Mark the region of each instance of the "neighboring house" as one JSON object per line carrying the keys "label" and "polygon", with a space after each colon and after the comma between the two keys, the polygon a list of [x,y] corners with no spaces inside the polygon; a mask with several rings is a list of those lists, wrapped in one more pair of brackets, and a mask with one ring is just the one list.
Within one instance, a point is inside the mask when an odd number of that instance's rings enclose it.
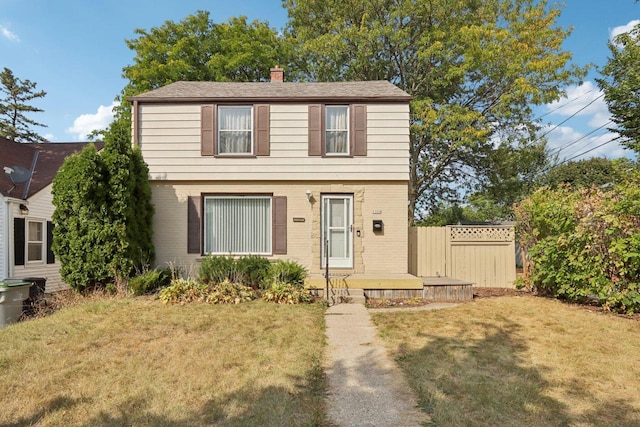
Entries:
{"label": "neighboring house", "polygon": [[[287,83],[282,68],[273,68],[270,83],[179,82],[130,98],[133,104],[133,145],[139,147],[148,166],[155,209],[154,236],[157,264],[193,264],[207,254],[258,254],[273,258],[293,259],[305,266],[319,285],[327,255],[332,274],[348,275],[351,287],[422,287],[421,281],[408,274],[408,238],[407,207],[409,172],[409,95],[387,81],[324,83]],[[328,254],[323,242],[329,242]]]}
{"label": "neighboring house", "polygon": [[52,204],[52,180],[66,157],[81,150],[87,144],[83,143],[54,143],[34,144],[16,143],[0,137],[0,280],[11,278],[20,279],[34,277],[46,278],[46,291],[50,292],[66,288],[60,277],[59,264],[51,250],[53,224],[51,219],[54,208]]}

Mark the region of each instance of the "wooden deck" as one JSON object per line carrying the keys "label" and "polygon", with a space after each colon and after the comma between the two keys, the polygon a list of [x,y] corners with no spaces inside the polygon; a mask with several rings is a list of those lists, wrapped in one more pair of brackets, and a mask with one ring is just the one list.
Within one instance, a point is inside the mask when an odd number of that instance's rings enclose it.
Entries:
{"label": "wooden deck", "polygon": [[423,298],[435,301],[468,301],[473,299],[473,283],[445,277],[423,277]]}
{"label": "wooden deck", "polygon": [[[330,276],[331,287],[336,290],[362,289],[366,298],[423,298],[439,302],[458,301],[467,301],[473,299],[472,283],[447,277],[418,277],[407,274],[385,276],[381,275],[335,275]],[[312,275],[307,279],[306,286],[319,296],[323,296],[326,283],[325,278],[320,275]]]}
{"label": "wooden deck", "polygon": [[468,301],[473,299],[473,283],[446,277],[422,277],[422,289],[365,289],[364,291],[367,298],[423,298],[434,301],[440,302],[463,301]]}

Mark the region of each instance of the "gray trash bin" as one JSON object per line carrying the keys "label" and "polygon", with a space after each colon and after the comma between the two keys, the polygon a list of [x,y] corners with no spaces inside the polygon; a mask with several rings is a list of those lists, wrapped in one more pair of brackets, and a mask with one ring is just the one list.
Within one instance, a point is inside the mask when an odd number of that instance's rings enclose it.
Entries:
{"label": "gray trash bin", "polygon": [[3,328],[10,324],[17,322],[22,314],[23,308],[23,301],[29,297],[29,290],[32,284],[32,283],[21,280],[7,280],[3,281],[0,281],[0,328]]}

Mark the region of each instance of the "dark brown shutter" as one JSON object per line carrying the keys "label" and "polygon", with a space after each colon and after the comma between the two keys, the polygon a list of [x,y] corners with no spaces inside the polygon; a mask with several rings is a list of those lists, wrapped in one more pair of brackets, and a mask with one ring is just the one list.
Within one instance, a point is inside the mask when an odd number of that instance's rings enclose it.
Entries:
{"label": "dark brown shutter", "polygon": [[14,265],[25,265],[25,218],[14,218],[14,231],[13,235],[14,241]]}
{"label": "dark brown shutter", "polygon": [[323,106],[319,104],[311,104],[308,109],[308,156],[321,156],[323,152],[323,137],[324,133],[322,115],[323,117]]}
{"label": "dark brown shutter", "polygon": [[284,196],[273,196],[273,227],[272,231],[273,235],[273,254],[287,254],[287,198]]}
{"label": "dark brown shutter", "polygon": [[201,156],[212,156],[216,154],[216,137],[217,133],[216,128],[216,104],[201,105]]}
{"label": "dark brown shutter", "polygon": [[47,264],[51,264],[55,263],[55,256],[52,250],[54,223],[53,225],[52,221],[47,221],[47,237],[46,248],[47,256],[46,260]]}
{"label": "dark brown shutter", "polygon": [[351,147],[353,156],[367,156],[367,128],[366,105],[362,104],[353,104],[351,107]]}
{"label": "dark brown shutter", "polygon": [[188,196],[188,215],[187,246],[188,244],[187,252],[191,254],[201,254],[201,196]]}
{"label": "dark brown shutter", "polygon": [[255,107],[255,121],[256,143],[256,156],[270,156],[270,108],[269,104],[257,104]]}

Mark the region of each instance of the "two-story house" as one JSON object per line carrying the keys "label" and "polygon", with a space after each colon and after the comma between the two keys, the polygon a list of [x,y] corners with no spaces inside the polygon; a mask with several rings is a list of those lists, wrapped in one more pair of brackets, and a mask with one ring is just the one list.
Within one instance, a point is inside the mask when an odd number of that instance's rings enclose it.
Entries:
{"label": "two-story house", "polygon": [[195,263],[206,254],[260,254],[272,258],[290,258],[306,266],[320,287],[322,269],[327,259],[331,270],[349,277],[351,287],[422,288],[421,280],[407,274],[408,256],[407,200],[409,171],[409,95],[387,81],[372,81],[325,83],[302,83],[284,82],[284,71],[277,67],[271,70],[271,82],[241,83],[215,82],[177,82],[131,98],[133,113],[133,145],[139,147],[148,166],[155,208],[154,239],[158,265]]}

